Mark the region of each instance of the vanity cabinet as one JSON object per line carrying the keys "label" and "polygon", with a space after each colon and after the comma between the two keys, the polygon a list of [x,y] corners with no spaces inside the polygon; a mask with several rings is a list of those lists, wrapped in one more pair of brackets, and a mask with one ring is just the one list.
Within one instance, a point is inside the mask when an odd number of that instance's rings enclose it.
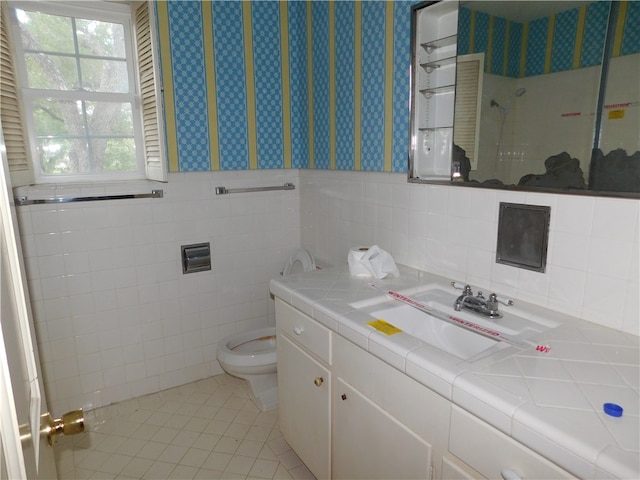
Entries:
{"label": "vanity cabinet", "polygon": [[440,455],[446,451],[450,405],[448,401],[364,350],[326,328],[295,308],[276,298],[277,349],[279,398],[279,424],[285,439],[317,478],[370,479],[406,478],[425,479],[432,478],[433,453]]}
{"label": "vanity cabinet", "polygon": [[331,375],[328,365],[330,361],[330,331],[289,305],[277,299],[276,304],[277,332],[277,349],[279,404],[279,425],[285,439],[315,476],[320,479],[330,478],[330,451]]}
{"label": "vanity cabinet", "polygon": [[333,369],[332,476],[336,479],[387,479],[392,478],[415,479],[432,479],[433,456],[446,448],[449,408],[449,402],[367,352],[335,334],[333,345]]}
{"label": "vanity cabinet", "polygon": [[460,479],[573,479],[570,474],[513,439],[472,415],[380,359],[330,330],[280,299],[276,298],[277,349],[279,400],[279,422],[284,438],[318,479]]}
{"label": "vanity cabinet", "polygon": [[445,0],[438,2],[429,2],[415,6],[412,11],[412,64],[411,113],[410,180],[450,180],[453,143],[453,136],[456,72],[458,5],[457,0]]}
{"label": "vanity cabinet", "polygon": [[514,480],[521,479],[576,479],[572,475],[503,433],[492,427],[476,417],[454,405],[451,412],[451,424],[449,444],[449,451],[470,467],[481,474],[481,478]]}

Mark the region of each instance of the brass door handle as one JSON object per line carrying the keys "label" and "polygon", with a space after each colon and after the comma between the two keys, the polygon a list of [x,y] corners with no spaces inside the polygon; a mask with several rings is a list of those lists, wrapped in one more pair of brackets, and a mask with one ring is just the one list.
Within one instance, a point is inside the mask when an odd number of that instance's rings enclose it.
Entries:
{"label": "brass door handle", "polygon": [[53,445],[57,439],[58,434],[62,434],[67,436],[85,432],[84,414],[82,408],[65,413],[60,419],[53,419],[50,413],[43,415],[42,432],[46,434],[49,445]]}
{"label": "brass door handle", "polygon": [[316,377],[314,380],[314,384],[319,387],[320,386],[322,385],[324,381],[323,377]]}

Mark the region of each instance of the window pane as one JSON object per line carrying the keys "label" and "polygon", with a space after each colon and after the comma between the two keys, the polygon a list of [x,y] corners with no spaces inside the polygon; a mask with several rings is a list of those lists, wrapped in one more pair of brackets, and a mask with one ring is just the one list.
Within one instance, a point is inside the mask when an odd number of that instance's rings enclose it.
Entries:
{"label": "window pane", "polygon": [[20,25],[21,37],[25,50],[29,50],[64,53],[74,53],[73,33],[72,22],[71,18],[37,12],[31,12],[17,9],[16,14]]}
{"label": "window pane", "polygon": [[26,54],[25,57],[28,79],[29,88],[37,88],[59,90],[74,90],[79,87],[79,83],[76,62],[74,58],[62,56],[42,54]]}
{"label": "window pane", "polygon": [[46,174],[65,174],[89,172],[89,160],[88,150],[84,139],[64,138],[37,139],[37,148],[42,172]]}
{"label": "window pane", "polygon": [[33,101],[32,105],[36,135],[41,136],[54,136],[67,135],[80,136],[84,134],[83,123],[84,125],[81,107],[81,102],[49,99],[39,99]]}
{"label": "window pane", "polygon": [[77,18],[76,21],[78,40],[80,54],[85,55],[114,57],[125,58],[124,25],[118,24]]}
{"label": "window pane", "polygon": [[46,174],[75,174],[108,172],[136,172],[137,168],[132,108],[131,103],[67,101],[52,99],[37,99],[32,104],[37,136],[37,147],[42,170]]}
{"label": "window pane", "polygon": [[126,61],[122,60],[118,60],[114,61],[97,59],[84,59],[80,59],[82,76],[82,86],[84,90],[99,92],[128,93],[129,87]]}
{"label": "window pane", "polygon": [[100,139],[92,140],[92,147],[94,151],[100,151],[100,157],[96,156],[96,170],[106,172],[133,172],[137,170],[135,143],[133,138],[112,138],[108,139]]}
{"label": "window pane", "polygon": [[89,135],[94,136],[103,136],[124,135],[133,137],[134,128],[131,104],[127,103],[95,102],[86,102],[87,117],[87,121],[89,128]]}

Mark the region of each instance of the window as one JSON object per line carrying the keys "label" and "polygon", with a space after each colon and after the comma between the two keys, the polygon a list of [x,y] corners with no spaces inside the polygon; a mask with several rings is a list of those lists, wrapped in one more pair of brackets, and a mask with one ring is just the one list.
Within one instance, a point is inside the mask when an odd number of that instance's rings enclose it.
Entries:
{"label": "window", "polygon": [[154,63],[154,39],[148,1],[137,5],[133,16],[129,6],[107,2],[91,2],[91,7],[77,3],[11,2],[12,34],[18,73],[16,83],[20,88],[23,113],[33,164],[33,172],[37,183],[76,181],[114,180],[144,178],[165,180],[158,108],[159,102]]}
{"label": "window", "polygon": [[461,55],[457,57],[455,114],[454,143],[463,149],[470,161],[472,170],[477,170],[482,89],[484,62],[484,53],[475,54]]}

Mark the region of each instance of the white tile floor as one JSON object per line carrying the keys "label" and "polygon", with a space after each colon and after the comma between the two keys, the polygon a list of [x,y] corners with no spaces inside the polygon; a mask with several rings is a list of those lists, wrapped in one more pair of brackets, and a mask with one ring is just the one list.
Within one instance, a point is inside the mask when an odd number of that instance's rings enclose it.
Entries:
{"label": "white tile floor", "polygon": [[284,440],[278,426],[278,411],[261,412],[249,398],[246,382],[224,374],[157,393],[86,412],[86,433],[72,437],[62,438],[55,448],[59,478],[64,480],[99,479],[314,479],[312,474]]}

